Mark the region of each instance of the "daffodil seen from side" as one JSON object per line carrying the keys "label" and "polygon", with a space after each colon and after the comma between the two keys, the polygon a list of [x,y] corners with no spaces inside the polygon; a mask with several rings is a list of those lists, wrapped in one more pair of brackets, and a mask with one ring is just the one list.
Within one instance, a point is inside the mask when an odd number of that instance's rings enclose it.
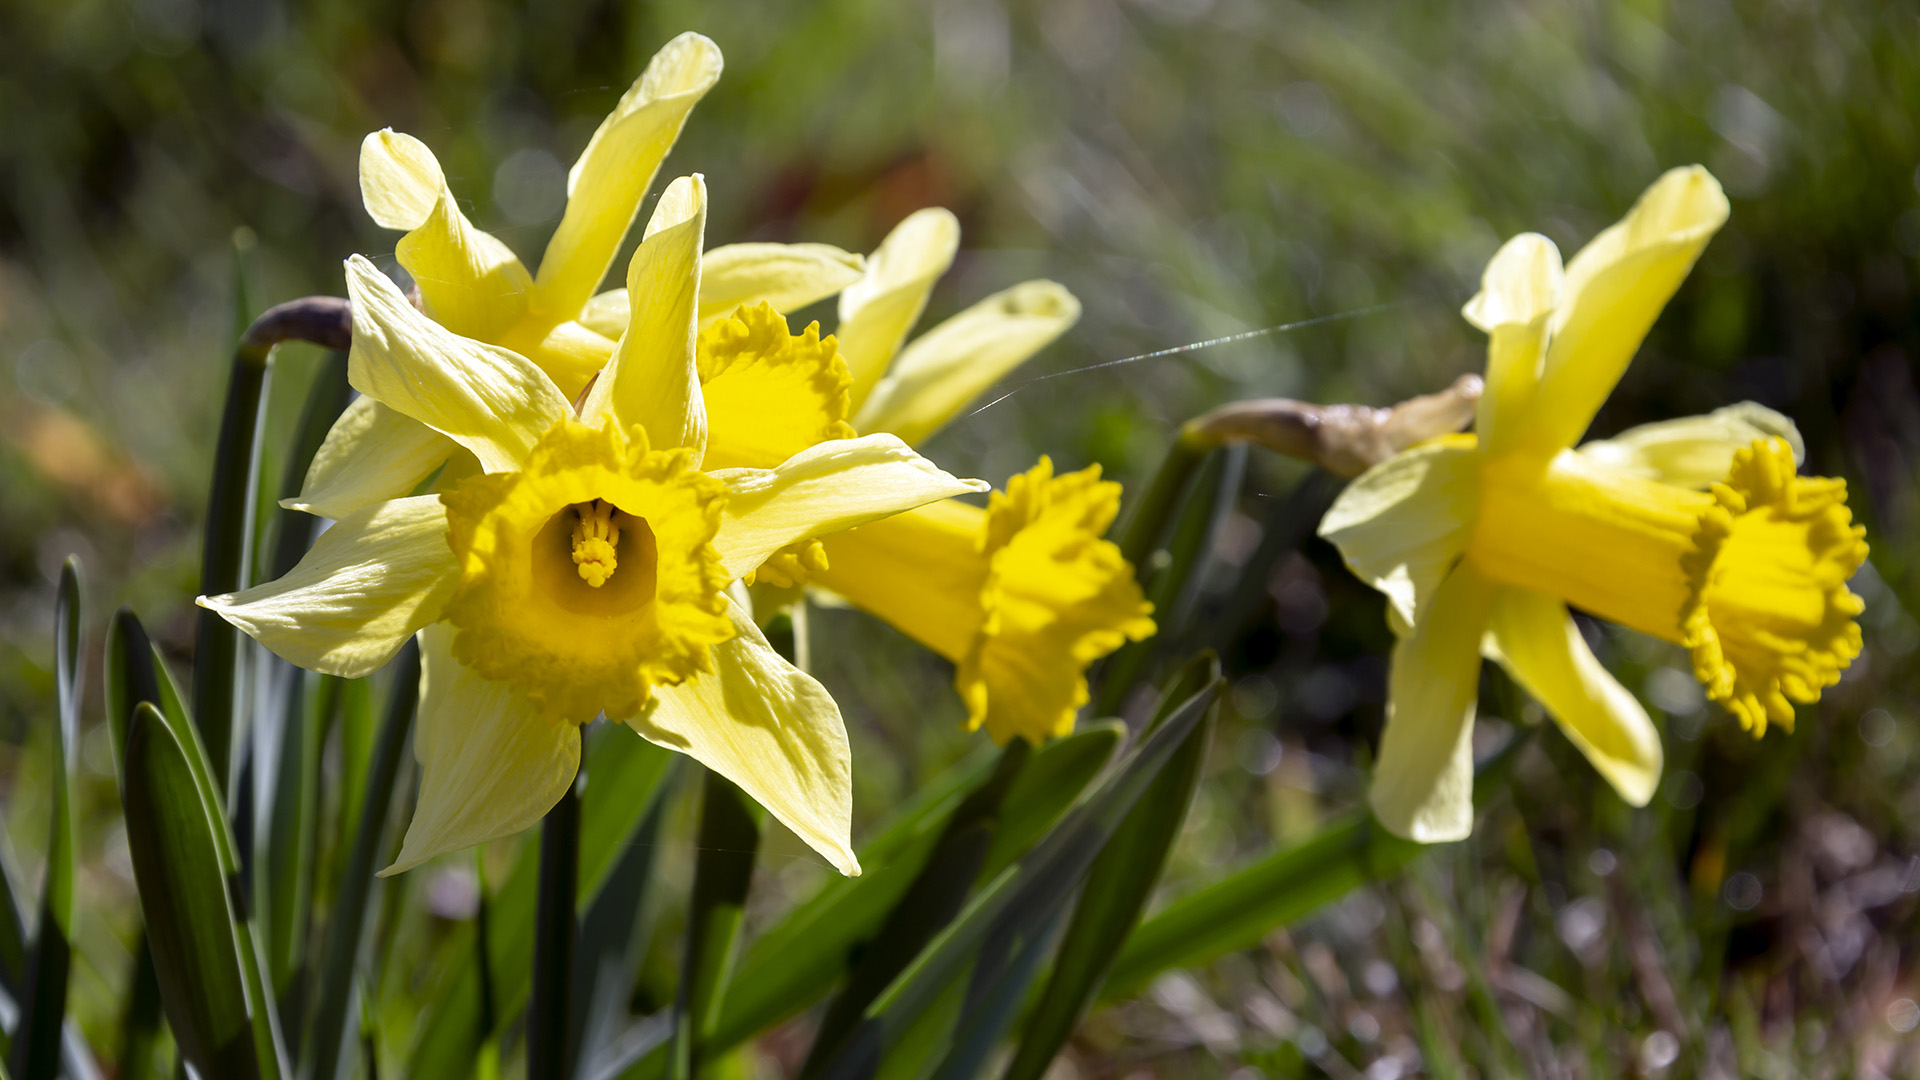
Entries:
{"label": "daffodil seen from side", "polygon": [[1386,593],[1395,633],[1387,720],[1369,800],[1381,822],[1397,834],[1426,842],[1460,839],[1472,829],[1472,727],[1483,655],[1503,665],[1629,804],[1644,805],[1655,789],[1664,762],[1659,735],[1643,706],[1600,665],[1568,611],[1570,607],[1686,647],[1705,691],[1755,733],[1794,722],[1793,702],[1813,703],[1860,651],[1859,600],[1846,585],[1867,554],[1862,529],[1851,522],[1843,480],[1797,476],[1802,447],[1790,420],[1749,402],[1704,416],[1648,425],[1575,447],[1660,312],[1729,213],[1721,187],[1704,168],[1674,169],[1649,188],[1625,219],[1603,232],[1563,267],[1552,242],[1533,233],[1515,237],[1496,253],[1464,315],[1490,337],[1486,385],[1471,434],[1445,437],[1409,449],[1363,473],[1338,499],[1320,526],[1355,573]]}

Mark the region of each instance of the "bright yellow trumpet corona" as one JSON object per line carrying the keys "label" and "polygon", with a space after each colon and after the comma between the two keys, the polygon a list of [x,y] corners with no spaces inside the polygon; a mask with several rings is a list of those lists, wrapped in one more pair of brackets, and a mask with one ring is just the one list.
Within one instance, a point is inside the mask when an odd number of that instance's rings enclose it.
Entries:
{"label": "bright yellow trumpet corona", "polygon": [[1155,631],[1151,610],[1117,546],[1101,538],[1118,510],[1120,485],[1101,480],[1098,466],[1057,477],[1045,457],[1036,467],[1011,479],[1005,492],[994,492],[985,509],[950,499],[822,539],[827,563],[812,578],[958,665],[955,684],[968,709],[970,730],[984,726],[999,743],[1021,736],[1034,743],[1071,732],[1076,711],[1089,700],[1085,668],[1129,640],[1141,640]]}
{"label": "bright yellow trumpet corona", "polygon": [[678,180],[664,192],[627,275],[640,304],[603,371],[575,406],[547,372],[519,353],[461,336],[420,314],[372,264],[356,255],[346,265],[354,318],[350,381],[368,399],[460,445],[478,469],[433,494],[384,500],[344,515],[284,579],[238,593],[199,599],[281,656],[306,668],[349,677],[371,673],[419,632],[425,671],[414,748],[424,770],[420,798],[394,873],[437,854],[522,830],[550,809],[574,778],[583,724],[602,714],[727,776],[847,874],[859,871],[850,846],[850,769],[844,723],[827,692],[771,649],[728,588],[779,549],[987,486],[944,474],[890,434],[814,442],[766,468],[716,468],[708,456],[709,425],[695,353],[706,192],[698,176]]}
{"label": "bright yellow trumpet corona", "polygon": [[1399,454],[1355,479],[1320,526],[1355,573],[1387,594],[1396,633],[1387,720],[1369,800],[1382,824],[1397,834],[1424,842],[1460,839],[1472,830],[1472,727],[1482,655],[1503,664],[1629,804],[1644,805],[1656,788],[1663,762],[1660,738],[1642,705],[1600,666],[1568,613],[1569,605],[1688,648],[1705,691],[1758,736],[1770,722],[1791,727],[1794,701],[1813,703],[1860,651],[1859,602],[1846,583],[1867,555],[1862,530],[1851,523],[1843,481],[1796,476],[1800,441],[1789,420],[1750,402],[1698,417],[1648,425],[1573,449],[1651,326],[1729,210],[1720,186],[1705,170],[1692,166],[1664,174],[1619,223],[1601,233],[1563,268],[1553,243],[1533,233],[1515,237],[1496,254],[1463,314],[1490,337],[1486,386],[1472,434],[1443,438]]}

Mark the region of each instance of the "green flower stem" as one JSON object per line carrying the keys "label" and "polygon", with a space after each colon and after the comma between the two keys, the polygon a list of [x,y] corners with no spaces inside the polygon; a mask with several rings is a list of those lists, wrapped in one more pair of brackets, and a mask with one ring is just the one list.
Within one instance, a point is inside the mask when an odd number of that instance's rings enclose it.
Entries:
{"label": "green flower stem", "polygon": [[580,821],[579,777],[542,820],[531,995],[527,1018],[528,1080],[572,1080],[574,1071],[568,1036],[575,947],[578,934],[576,899],[578,884]]}
{"label": "green flower stem", "polygon": [[669,1054],[670,1075],[678,1080],[695,1077],[703,1063],[695,1052],[696,1043],[705,1041],[715,1027],[725,989],[732,973],[744,908],[761,833],[761,810],[727,779],[707,770],[704,779],[696,867],[685,940],[686,949],[675,1009],[675,1024]]}
{"label": "green flower stem", "polygon": [[334,900],[321,955],[314,1020],[305,1043],[308,1068],[301,1070],[302,1080],[330,1080],[337,1075],[340,1059],[353,1037],[347,1023],[357,963],[365,936],[368,914],[374,905],[375,865],[380,855],[394,789],[417,710],[420,663],[417,643],[410,642],[397,657],[393,688],[367,777],[365,805],[358,815],[353,843]]}
{"label": "green flower stem", "polygon": [[[260,462],[260,437],[272,349],[285,340],[303,340],[341,351],[351,347],[351,315],[345,299],[311,297],[276,306],[256,319],[242,336],[234,356],[215,454],[214,470],[207,506],[200,589],[203,596],[231,592],[243,587],[251,561],[255,493]],[[202,609],[197,622],[192,714],[202,734],[213,772],[231,803],[227,785],[239,670],[239,632],[216,613]]]}

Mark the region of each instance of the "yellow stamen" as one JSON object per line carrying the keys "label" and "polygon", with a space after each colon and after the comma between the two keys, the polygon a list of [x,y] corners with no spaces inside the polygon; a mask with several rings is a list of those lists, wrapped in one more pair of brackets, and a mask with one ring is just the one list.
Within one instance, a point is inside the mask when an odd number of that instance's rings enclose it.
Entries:
{"label": "yellow stamen", "polygon": [[577,508],[578,517],[573,529],[571,557],[581,578],[594,588],[602,587],[617,569],[617,549],[620,531],[612,522],[613,507],[605,501],[598,499]]}

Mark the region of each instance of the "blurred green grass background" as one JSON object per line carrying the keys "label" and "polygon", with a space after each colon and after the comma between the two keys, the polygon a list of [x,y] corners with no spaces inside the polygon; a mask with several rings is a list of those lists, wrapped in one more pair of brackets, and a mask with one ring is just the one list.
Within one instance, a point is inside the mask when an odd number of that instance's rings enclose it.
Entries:
{"label": "blurred green grass background", "polygon": [[[1669,777],[1650,809],[1625,808],[1555,732],[1541,733],[1476,836],[1248,951],[1095,1016],[1060,1067],[1063,1076],[1910,1075],[1920,1067],[1916,919],[1920,912],[1920,766],[1915,749],[1920,439],[1920,21],[1910,6],[1869,0],[1400,6],[1215,0],[554,2],[250,3],[239,0],[7,0],[0,16],[0,497],[0,786],[8,867],[32,883],[43,843],[53,580],[69,551],[87,561],[95,620],[129,602],[176,654],[189,649],[200,518],[240,274],[253,306],[342,289],[339,261],[361,251],[392,267],[393,240],[360,210],[355,170],[360,137],[388,125],[428,142],[474,221],[532,258],[558,219],[567,165],[656,47],[686,28],[714,37],[728,65],[661,174],[705,173],[713,198],[708,241],[811,240],[867,251],[911,209],[949,205],[967,231],[927,323],[1027,276],[1061,280],[1087,305],[1081,325],[926,448],[947,469],[1000,481],[1042,453],[1140,484],[1180,420],[1236,396],[1277,395],[1386,404],[1481,367],[1483,341],[1456,313],[1502,237],[1538,229],[1571,254],[1668,166],[1702,162],[1727,185],[1734,211],[1594,427],[1599,434],[1750,398],[1790,414],[1806,433],[1811,471],[1847,477],[1875,551],[1863,578],[1867,653],[1795,730],[1754,742],[1700,697],[1677,650],[1595,624],[1601,656],[1663,719]],[[1179,893],[1356,801],[1381,717],[1387,636],[1380,602],[1321,544],[1260,544],[1298,533],[1329,495],[1293,464],[1256,457],[1209,565],[1195,636],[1223,649],[1235,688],[1166,887]],[[853,612],[814,616],[815,664],[846,710],[856,750],[856,836],[908,787],[969,748],[947,666]],[[99,706],[97,654],[91,670],[76,1009],[96,1047],[110,1047],[136,911]],[[408,904],[392,940],[426,966],[449,925],[470,916],[473,881],[465,863],[405,878]],[[1024,384],[1024,380],[1223,334],[1332,315],[1343,317],[1259,340]],[[826,872],[791,842],[764,858],[756,903],[774,910]],[[1487,732],[1538,721],[1538,710],[1490,672],[1481,706]],[[272,408],[290,420],[320,354],[283,349]],[[673,953],[664,932],[635,1003],[668,992]],[[742,1067],[776,1076],[804,1041],[774,1038]],[[403,1016],[422,985],[382,987],[382,1016]],[[380,1036],[397,1059],[409,1032],[390,1024]]]}

